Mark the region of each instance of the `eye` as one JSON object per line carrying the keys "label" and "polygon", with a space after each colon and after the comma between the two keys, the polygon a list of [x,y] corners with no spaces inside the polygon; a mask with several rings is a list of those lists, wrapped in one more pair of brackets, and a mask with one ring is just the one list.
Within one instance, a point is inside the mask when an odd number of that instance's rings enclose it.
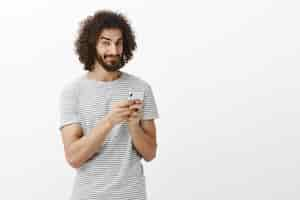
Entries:
{"label": "eye", "polygon": [[106,46],[109,46],[111,44],[107,41],[103,41],[102,44]]}
{"label": "eye", "polygon": [[117,46],[118,46],[122,45],[122,41],[118,41],[120,42],[117,42]]}

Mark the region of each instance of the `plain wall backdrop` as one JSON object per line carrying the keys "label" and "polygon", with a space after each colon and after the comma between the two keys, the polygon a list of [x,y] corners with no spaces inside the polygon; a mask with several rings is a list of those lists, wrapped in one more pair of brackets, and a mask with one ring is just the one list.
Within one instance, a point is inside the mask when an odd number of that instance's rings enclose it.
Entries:
{"label": "plain wall backdrop", "polygon": [[156,121],[157,129],[158,152],[155,160],[143,163],[145,167],[147,194],[149,200],[202,200],[251,200],[255,199],[268,200],[300,200],[300,78],[300,25],[300,3],[296,0],[265,0],[155,1],[132,0],[128,1],[44,1],[21,1],[11,0],[0,3],[0,13],[1,33],[0,42],[1,88],[0,188],[0,199],[45,200],[61,199],[65,200],[70,197],[75,171],[65,161],[62,142],[58,128],[58,97],[63,86],[77,76],[85,73],[74,52],[74,43],[79,26],[79,22],[99,9],[110,9],[121,12],[128,17],[136,34],[138,47],[133,59],[122,69],[143,78],[152,86],[160,116]]}

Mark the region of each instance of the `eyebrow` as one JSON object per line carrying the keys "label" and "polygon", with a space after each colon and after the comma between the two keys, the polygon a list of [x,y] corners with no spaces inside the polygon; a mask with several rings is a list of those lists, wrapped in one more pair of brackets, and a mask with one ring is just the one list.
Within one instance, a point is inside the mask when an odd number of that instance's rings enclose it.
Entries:
{"label": "eyebrow", "polygon": [[[101,36],[100,39],[104,39],[106,40],[113,41],[111,39],[104,36]],[[123,38],[122,38],[120,38],[116,41],[123,40]]]}

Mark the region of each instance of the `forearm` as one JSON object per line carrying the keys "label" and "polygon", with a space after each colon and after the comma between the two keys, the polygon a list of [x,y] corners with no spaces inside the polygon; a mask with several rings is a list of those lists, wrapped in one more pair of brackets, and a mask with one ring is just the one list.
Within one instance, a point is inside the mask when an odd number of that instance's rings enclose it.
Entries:
{"label": "forearm", "polygon": [[97,123],[95,127],[91,130],[90,134],[82,136],[82,137],[75,142],[71,144],[70,149],[71,161],[70,161],[75,168],[79,167],[93,156],[99,149],[103,144],[107,135],[108,135],[113,126],[112,125],[109,120],[105,117]]}
{"label": "forearm", "polygon": [[141,154],[144,159],[144,160],[149,161],[153,160],[156,155],[157,144],[156,143],[155,139],[146,134],[142,127],[140,125],[136,125],[134,126],[129,126],[129,130],[132,137],[132,140],[135,147],[139,154]]}

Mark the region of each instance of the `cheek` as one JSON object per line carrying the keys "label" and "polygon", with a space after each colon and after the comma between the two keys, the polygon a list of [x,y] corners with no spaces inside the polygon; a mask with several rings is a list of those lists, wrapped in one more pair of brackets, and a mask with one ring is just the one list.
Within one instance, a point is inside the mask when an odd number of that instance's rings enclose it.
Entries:
{"label": "cheek", "polygon": [[123,52],[123,46],[119,46],[121,47],[118,47],[118,50],[121,55]]}
{"label": "cheek", "polygon": [[100,47],[98,47],[96,48],[98,55],[99,55],[103,57],[105,54],[105,49]]}

